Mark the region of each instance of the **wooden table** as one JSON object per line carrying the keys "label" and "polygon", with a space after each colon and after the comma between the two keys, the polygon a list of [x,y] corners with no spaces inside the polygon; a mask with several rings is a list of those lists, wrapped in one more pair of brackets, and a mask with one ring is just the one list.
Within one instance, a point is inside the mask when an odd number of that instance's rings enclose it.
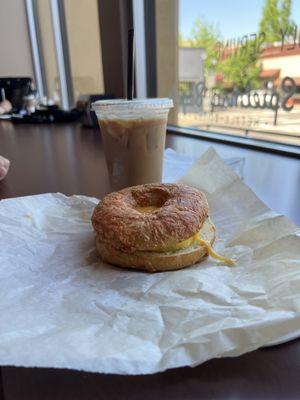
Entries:
{"label": "wooden table", "polygon": [[[248,399],[295,399],[300,397],[300,340],[296,340],[283,345],[258,350],[236,358],[215,359],[195,368],[182,368],[148,376],[123,376],[96,374],[66,370],[2,367],[2,389],[0,385],[0,399],[11,400],[28,399],[32,400],[85,399],[109,400],[120,399],[164,399],[181,400],[221,398]],[[98,130],[82,129],[80,125],[38,126],[14,126],[7,122],[0,122],[0,154],[11,159],[11,168],[6,179],[0,183],[0,198],[5,198],[49,192],[62,192],[68,195],[75,194],[82,194],[100,197],[109,191],[109,187],[101,140]],[[273,209],[289,216],[300,225],[300,163],[297,159],[204,141],[199,139],[167,134],[167,146],[185,154],[199,155],[210,146],[214,147],[222,157],[245,157],[244,181]]]}

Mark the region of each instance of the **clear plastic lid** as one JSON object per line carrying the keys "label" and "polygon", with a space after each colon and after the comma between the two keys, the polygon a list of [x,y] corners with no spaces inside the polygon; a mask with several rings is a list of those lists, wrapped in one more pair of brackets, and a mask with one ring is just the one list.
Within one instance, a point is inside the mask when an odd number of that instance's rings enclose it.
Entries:
{"label": "clear plastic lid", "polygon": [[104,100],[97,101],[92,103],[91,107],[96,113],[98,118],[106,118],[110,119],[123,118],[127,119],[134,118],[144,118],[166,116],[168,113],[169,109],[173,107],[173,100],[168,98],[152,98],[148,99],[140,99],[128,100],[124,99]]}

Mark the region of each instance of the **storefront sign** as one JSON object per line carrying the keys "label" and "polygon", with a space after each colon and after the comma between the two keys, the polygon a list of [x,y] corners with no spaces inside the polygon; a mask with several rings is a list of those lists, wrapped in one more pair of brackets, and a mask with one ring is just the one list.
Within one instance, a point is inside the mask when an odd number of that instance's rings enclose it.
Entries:
{"label": "storefront sign", "polygon": [[278,109],[281,108],[285,111],[291,111],[294,106],[290,100],[296,91],[296,85],[295,80],[289,77],[285,77],[282,81],[281,86],[282,95],[277,91],[264,91],[260,90],[256,91],[251,90],[251,86],[249,84],[247,89],[244,93],[238,90],[234,90],[229,93],[222,93],[219,91],[214,91],[211,98],[211,110],[213,111],[217,108],[228,108],[237,107],[259,109],[270,109],[276,112],[275,117],[274,124],[276,124],[277,114]]}

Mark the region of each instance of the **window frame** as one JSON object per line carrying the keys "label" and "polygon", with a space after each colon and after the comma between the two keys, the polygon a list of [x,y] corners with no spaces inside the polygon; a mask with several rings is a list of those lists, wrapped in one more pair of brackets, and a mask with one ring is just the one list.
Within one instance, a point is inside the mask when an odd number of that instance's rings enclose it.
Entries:
{"label": "window frame", "polygon": [[[219,131],[217,129],[206,131],[200,128],[186,127],[178,125],[174,125],[168,124],[168,132],[175,134],[197,138],[205,140],[215,141],[236,146],[245,147],[268,152],[285,155],[298,158],[300,155],[300,146],[268,141],[267,140],[251,138],[243,136],[239,136],[228,133],[217,132]],[[155,0],[143,0],[144,6],[145,24],[144,28],[145,32],[147,75],[147,88],[151,87],[151,78],[153,81],[154,90],[151,91],[151,97],[155,97],[157,94],[157,80],[156,71],[153,71],[153,64],[156,63],[156,34],[155,11]],[[149,96],[149,88],[148,90],[148,98]]]}

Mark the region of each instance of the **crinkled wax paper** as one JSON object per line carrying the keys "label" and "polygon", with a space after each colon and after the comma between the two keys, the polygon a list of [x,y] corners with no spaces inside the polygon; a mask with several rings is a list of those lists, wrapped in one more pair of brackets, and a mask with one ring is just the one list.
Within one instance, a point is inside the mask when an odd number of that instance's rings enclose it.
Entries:
{"label": "crinkled wax paper", "polygon": [[295,225],[285,217],[271,212],[218,156],[213,150],[209,148],[181,181],[203,190],[208,196],[213,220],[217,226],[218,238],[214,246],[219,253],[236,258],[236,267],[229,268],[209,258],[205,262],[180,271],[151,274],[124,270],[102,263],[96,255],[90,217],[97,200],[81,196],[67,197],[61,194],[47,194],[0,201],[0,364],[8,365],[67,368],[108,373],[133,374],[147,374],[181,366],[194,366],[214,357],[236,356],[283,338],[298,335],[300,328],[300,239]]}
{"label": "crinkled wax paper", "polygon": [[[163,182],[175,182],[179,179],[186,174],[193,164],[197,161],[197,157],[185,154],[179,154],[171,148],[166,148],[164,154],[164,165]],[[242,180],[243,178],[243,171],[245,159],[240,157],[234,157],[230,158],[227,158],[223,160]]]}

